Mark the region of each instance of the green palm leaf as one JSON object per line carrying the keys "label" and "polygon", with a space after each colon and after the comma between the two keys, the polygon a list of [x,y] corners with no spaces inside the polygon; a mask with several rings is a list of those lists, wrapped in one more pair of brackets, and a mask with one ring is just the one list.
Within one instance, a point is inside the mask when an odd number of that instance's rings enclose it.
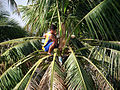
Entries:
{"label": "green palm leaf", "polygon": [[[16,62],[20,60],[24,61],[22,60],[25,60],[22,58],[30,59],[28,58],[34,57],[39,58],[38,55],[38,53],[42,53],[39,51],[43,51],[39,49],[41,49],[41,41],[40,43],[39,38],[35,39],[34,37],[34,40],[31,36],[31,38],[26,38],[22,39],[24,38],[19,39],[15,39],[15,41],[11,40],[12,41],[7,41],[0,44],[2,45],[4,45],[0,47],[3,47],[5,45],[5,48],[8,43],[13,43],[12,47],[13,45],[13,47],[8,48],[10,49],[4,49],[7,50],[2,53],[1,54],[0,58],[0,62],[3,63],[4,66],[2,67],[5,69],[1,69],[0,73],[1,72],[2,73],[6,70],[12,65]],[[47,54],[43,52],[42,54],[46,55]],[[35,52],[34,53],[34,54],[31,53]],[[14,45],[15,44],[17,45]],[[30,56],[27,56],[28,55]]]}
{"label": "green palm leaf", "polygon": [[[105,41],[90,39],[84,39],[79,41],[78,39],[73,39],[75,40],[71,40],[73,41],[73,45],[77,48],[76,53],[77,55],[81,55],[81,57],[84,53],[86,55],[83,55],[91,59],[92,63],[94,63],[95,66],[96,64],[97,69],[98,67],[100,71],[103,72],[104,75],[109,82],[113,84],[114,87],[118,87],[119,86],[119,82],[117,85],[114,81],[120,80],[118,78],[120,77],[119,74],[120,73],[119,68],[120,68],[119,65],[119,60],[120,56],[119,58],[120,53],[119,48],[119,42],[117,41]],[[86,52],[86,51],[89,51],[88,56]],[[101,85],[102,87],[102,84]]]}
{"label": "green palm leaf", "polygon": [[[7,88],[11,87],[11,89],[22,79],[23,75],[22,68],[21,69],[20,65],[34,57],[35,56],[29,55],[28,54],[27,59],[25,58],[22,59],[17,62],[6,70],[0,77],[1,83],[0,82],[1,89],[9,89]],[[9,81],[10,82],[5,82],[5,81]]]}
{"label": "green palm leaf", "polygon": [[44,89],[48,90],[46,89],[54,90],[52,89],[66,90],[66,88],[64,84],[64,83],[63,79],[64,81],[64,76],[63,71],[59,65],[57,61],[56,53],[55,52],[53,59],[53,60],[48,68],[43,76],[43,77],[40,82],[39,87],[40,90],[46,90]]}
{"label": "green palm leaf", "polygon": [[[46,29],[48,22],[47,23],[46,19],[48,15],[47,12],[49,12],[50,8],[51,3],[52,5],[51,0],[45,1],[39,1],[41,0],[33,2],[36,4],[32,5],[24,6],[20,9],[24,14],[24,16],[23,17],[25,21],[27,17],[28,21],[27,19],[27,26],[31,27],[30,28],[31,34],[34,30],[34,34],[35,33],[38,35],[42,35],[43,32],[48,30],[46,30]],[[56,9],[56,7],[53,8]]]}
{"label": "green palm leaf", "polygon": [[116,50],[120,51],[120,42],[118,41],[107,41],[94,39],[82,39],[77,41],[80,41],[78,42],[82,41],[86,43],[87,43],[92,46],[96,46],[103,47]]}
{"label": "green palm leaf", "polygon": [[22,79],[23,75],[20,67],[16,67],[18,68],[11,68],[8,70],[6,71],[8,72],[3,73],[1,77],[0,78],[0,89],[2,90],[6,90],[11,89]]}
{"label": "green palm leaf", "polygon": [[[95,83],[97,83],[98,87],[98,88],[105,89],[114,90],[114,89],[111,85],[106,78],[101,72],[90,60],[85,57],[81,56],[81,57],[87,61],[87,63],[88,61],[90,65],[88,65],[86,66],[90,68],[89,69],[93,72],[91,73],[94,79]],[[94,74],[92,73],[95,72]],[[95,81],[96,80],[98,81]],[[97,87],[97,86],[96,85],[96,87]]]}
{"label": "green palm leaf", "polygon": [[[24,78],[21,80],[21,82],[17,85],[17,87],[14,88],[17,89],[19,88],[19,90],[24,89],[24,87],[21,87],[20,85],[23,84],[23,82],[28,74],[28,76],[32,69],[33,69],[33,71],[29,79],[28,79],[28,82],[26,83],[27,84],[26,86],[25,89],[27,88],[36,70],[40,64],[45,59],[51,56],[50,55],[46,56],[38,60],[37,62],[33,65],[33,67],[28,71],[28,73],[26,74],[26,76],[24,76]],[[35,68],[34,68],[35,67]],[[34,69],[33,68],[34,68]]]}
{"label": "green palm leaf", "polygon": [[3,57],[5,61],[9,61],[9,60],[13,61],[13,62],[18,60],[23,57],[33,52],[34,51],[39,50],[37,49],[41,49],[41,42],[38,40],[32,40],[28,41],[24,43],[19,44],[13,47],[12,47],[6,51],[1,55],[1,61],[3,61]]}
{"label": "green palm leaf", "polygon": [[71,52],[72,52],[68,58],[65,63],[66,71],[67,75],[66,80],[66,84],[68,88],[68,90],[72,89],[77,90],[77,89],[81,89],[88,90],[86,89],[93,90],[94,88],[93,82],[91,78],[87,73],[81,66],[74,53],[71,48]]}
{"label": "green palm leaf", "polygon": [[10,17],[9,12],[5,11],[4,12],[4,8],[3,11],[0,12],[0,32],[1,34],[0,35],[1,39],[0,37],[0,42],[6,41],[7,40],[11,40],[12,39],[24,37],[28,35],[26,31],[21,27],[19,26],[18,21],[17,23],[14,19],[10,19]]}
{"label": "green palm leaf", "polygon": [[[119,12],[117,9],[120,8],[115,4],[120,1],[110,0],[105,0],[102,2],[96,7],[85,16],[85,19],[87,23],[89,29],[92,36],[92,38],[98,37],[101,38],[101,36],[104,40],[104,38],[106,39],[108,38],[112,40],[117,39],[117,40],[120,39],[116,37],[117,34],[115,30],[117,29],[113,27],[115,26],[114,25],[116,24],[117,26],[119,23],[118,19],[116,18],[118,18],[120,13]],[[112,8],[116,13],[116,15],[113,14],[112,10],[109,9]],[[114,24],[113,26],[110,26],[114,23],[112,22],[118,22]],[[110,16],[109,17],[107,13],[111,13],[109,15],[112,15]],[[111,19],[110,17],[112,16],[114,18]],[[93,37],[94,36],[96,37]]]}
{"label": "green palm leaf", "polygon": [[54,73],[54,66],[56,65],[54,65],[56,57],[56,53],[55,52],[52,63],[51,64],[51,81],[50,90],[54,89],[53,88],[53,79],[54,75],[53,77]]}
{"label": "green palm leaf", "polygon": [[0,46],[3,46],[7,44],[12,44],[16,43],[20,44],[18,43],[23,43],[27,41],[27,40],[36,39],[43,39],[43,37],[26,37],[22,38],[14,39],[8,41],[2,42],[1,41]]}
{"label": "green palm leaf", "polygon": [[[28,61],[32,60],[36,58],[36,54],[35,56],[34,53],[36,53],[35,51],[32,56],[31,54],[24,58],[20,60],[5,71],[0,78],[1,80],[1,84],[0,82],[1,89],[8,89],[11,85],[11,89],[15,88],[13,89],[17,90],[15,89],[20,89],[20,90],[25,88],[26,85],[28,81],[28,80],[32,79],[29,77],[32,77],[35,71],[38,66],[42,61],[43,60],[49,57],[49,56],[44,57],[38,60],[31,68],[28,72],[26,70],[27,74],[23,77],[23,68],[22,70],[21,65],[25,65],[23,63],[27,62]],[[10,81],[6,83],[5,81]]]}
{"label": "green palm leaf", "polygon": [[[92,38],[95,39],[95,38],[107,40],[119,40],[119,37],[115,37],[117,36],[115,35],[119,36],[118,35],[117,31],[118,32],[119,24],[120,23],[118,19],[120,15],[119,11],[120,9],[118,8],[120,8],[117,3],[119,3],[119,1],[117,0],[118,1],[114,0],[105,0],[99,4],[95,7],[82,18],[71,33],[74,32],[76,32],[74,31],[78,29],[76,28],[80,25],[78,24],[82,25],[80,26],[81,30],[80,31],[84,33],[82,33],[83,35],[86,31],[87,35],[88,36],[84,35],[88,38]],[[118,27],[116,27],[117,25]],[[110,10],[111,9],[113,10]],[[115,12],[112,12],[113,11]],[[114,14],[115,13],[117,14]],[[112,17],[114,18],[111,18]],[[115,22],[117,23],[114,23]]]}
{"label": "green palm leaf", "polygon": [[[92,51],[91,52],[90,56],[89,57],[92,61],[104,74],[104,76],[106,76],[109,81],[112,82],[116,80],[120,80],[118,79],[120,76],[120,74],[119,76],[120,70],[119,71],[120,67],[120,61],[119,63],[120,56],[119,58],[120,54],[120,51],[119,51],[112,49],[100,47],[94,47]],[[118,84],[112,83],[115,85],[120,86]]]}

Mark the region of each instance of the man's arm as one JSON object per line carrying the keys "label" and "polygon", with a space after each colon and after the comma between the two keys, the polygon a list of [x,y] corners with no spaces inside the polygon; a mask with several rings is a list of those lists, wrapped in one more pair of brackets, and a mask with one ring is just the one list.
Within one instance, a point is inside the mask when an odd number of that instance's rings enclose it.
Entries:
{"label": "man's arm", "polygon": [[50,38],[53,42],[54,41],[56,40],[54,36],[52,35],[51,34]]}
{"label": "man's arm", "polygon": [[51,34],[50,39],[57,44],[57,40],[53,34],[52,36]]}

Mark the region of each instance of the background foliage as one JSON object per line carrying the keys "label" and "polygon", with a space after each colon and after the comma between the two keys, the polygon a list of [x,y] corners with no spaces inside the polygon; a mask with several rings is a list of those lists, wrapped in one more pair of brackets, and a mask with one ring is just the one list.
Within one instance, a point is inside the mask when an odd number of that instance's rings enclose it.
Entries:
{"label": "background foliage", "polygon": [[[12,89],[33,89],[48,90],[48,89],[52,90],[56,89],[63,90],[76,90],[80,89],[89,90],[97,89],[112,90],[117,89],[115,90],[120,90],[120,45],[119,38],[120,40],[119,33],[120,35],[119,29],[120,29],[119,25],[120,23],[119,19],[120,15],[120,5],[119,7],[120,1],[118,0],[60,0],[28,0],[28,6],[20,6],[20,10],[23,14],[23,18],[27,23],[25,28],[31,35],[42,36],[44,32],[48,30],[47,28],[52,24],[50,23],[57,24],[57,31],[60,37],[59,44],[59,48],[54,50],[53,55],[47,55],[47,53],[41,50],[42,43],[41,41],[42,37],[28,37],[16,39],[0,43],[1,50],[2,50],[0,58],[1,66],[7,65],[6,66],[5,70],[1,70],[2,74],[0,77],[1,81],[0,84],[0,88],[6,90],[10,87]],[[61,66],[59,59],[61,55],[63,62]],[[76,36],[71,38],[71,35]],[[14,1],[10,0],[8,1]]]}

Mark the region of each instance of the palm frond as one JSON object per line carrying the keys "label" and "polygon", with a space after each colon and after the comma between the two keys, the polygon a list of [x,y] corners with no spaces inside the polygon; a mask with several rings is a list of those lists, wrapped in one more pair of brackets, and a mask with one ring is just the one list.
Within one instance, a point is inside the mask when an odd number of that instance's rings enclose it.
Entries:
{"label": "palm frond", "polygon": [[[31,53],[35,51],[38,51],[38,53],[41,49],[41,42],[37,39],[35,40],[30,40],[23,43],[18,44],[12,47],[11,47],[2,53],[0,57],[0,62],[3,63],[4,63],[4,69],[0,72],[3,72],[16,62],[21,59],[25,57]],[[48,53],[43,53],[44,55]],[[27,58],[29,58],[28,56]]]}
{"label": "palm frond", "polygon": [[[113,89],[113,88],[110,83],[112,82],[110,80],[106,80],[109,78],[106,76],[106,73],[107,69],[106,68],[109,64],[110,63],[111,63],[111,61],[109,62],[108,58],[109,60],[108,56],[107,56],[108,54],[109,52],[105,50],[101,51],[103,50],[100,50],[100,47],[96,47],[94,50],[91,48],[94,48],[94,46],[90,46],[89,44],[90,48],[85,44],[76,39],[72,40],[74,41],[73,44],[75,47],[76,49],[77,47],[77,52],[76,54],[79,58],[80,55],[81,57],[84,56],[88,57],[89,54],[90,55],[89,58],[93,59],[92,62],[94,62],[94,67],[93,66],[88,64],[85,66],[84,65],[84,69],[86,69],[87,73],[91,73],[93,80],[96,81],[95,84],[97,83],[98,84],[94,87],[98,88],[109,88]],[[82,66],[83,65],[85,64],[85,61],[81,62],[83,61],[80,62]],[[95,64],[96,65],[98,69],[97,70],[100,70],[98,71],[97,71],[96,70]],[[114,63],[114,65],[117,64],[118,66],[118,63]],[[120,68],[116,67],[117,70]],[[97,72],[95,73],[94,75],[93,72],[95,72],[95,71]],[[106,85],[104,86],[102,87],[102,85]],[[86,52],[88,53],[87,55],[86,53]],[[102,76],[100,75],[101,73],[102,75]],[[101,77],[101,79],[98,78]],[[86,42],[89,43],[91,42]],[[82,55],[85,54],[86,54],[86,55]],[[86,51],[90,51],[88,52]],[[86,68],[87,66],[87,70]],[[75,41],[76,40],[78,41]],[[91,54],[90,52],[91,51]],[[93,52],[95,53],[92,53]],[[79,53],[81,54],[78,54]],[[106,54],[107,52],[107,55]],[[118,56],[117,57],[118,59]]]}
{"label": "palm frond", "polygon": [[[20,65],[34,57],[34,55],[28,55],[27,57],[20,60],[6,70],[0,77],[1,83],[0,82],[1,89],[7,89],[10,88],[8,89],[12,88],[10,89],[14,88],[15,85],[22,79],[23,75],[22,68],[21,69]],[[9,81],[10,82],[5,82],[5,81]]]}
{"label": "palm frond", "polygon": [[57,11],[59,24],[59,33],[61,37],[62,35],[62,33],[61,24],[62,26],[61,22],[60,11],[59,10],[58,1],[56,2],[57,4]]}
{"label": "palm frond", "polygon": [[40,39],[38,40],[45,38],[43,37],[22,37],[24,38],[13,39],[8,41],[2,42],[1,41],[0,46],[7,45],[5,44],[10,44],[19,43],[17,44],[22,43],[23,43],[27,41],[27,40],[36,39]]}
{"label": "palm frond", "polygon": [[[85,15],[85,19],[87,23],[88,27],[93,38],[105,39],[108,40],[108,39],[111,40],[118,40],[120,39],[117,37],[115,36],[119,34],[115,32],[117,31],[116,30],[115,25],[118,25],[120,23],[118,19],[120,14],[118,10],[115,9],[119,9],[117,5],[116,6],[116,2],[119,2],[117,1],[113,0],[115,1],[109,0],[104,0],[104,1],[99,4],[101,5],[99,5],[92,10],[89,14],[88,13],[86,17]],[[118,22],[116,23],[113,25],[114,22]],[[108,17],[113,17],[112,19]],[[109,9],[112,8],[112,10]],[[113,14],[116,13],[116,15]],[[119,28],[118,26],[117,30]],[[112,12],[113,11],[115,12]],[[93,32],[95,33],[92,33]]]}
{"label": "palm frond", "polygon": [[120,80],[120,78],[119,80],[120,74],[119,76],[120,70],[119,71],[120,67],[119,65],[120,65],[119,59],[120,59],[119,55],[120,57],[120,51],[119,51],[112,49],[101,47],[94,47],[92,50],[90,55],[89,56],[89,57],[92,61],[104,74],[104,76],[106,76],[108,80],[112,83],[114,87],[119,87],[119,84],[115,84],[115,82]]}
{"label": "palm frond", "polygon": [[86,71],[82,68],[73,51],[71,50],[73,49],[70,49],[72,53],[70,55],[66,61],[65,64],[66,71],[67,75],[66,80],[66,84],[69,90],[70,89],[76,89],[74,90],[79,89],[83,89],[87,90],[88,89],[92,90],[95,89],[94,86],[93,82],[91,78],[92,77],[88,75]]}
{"label": "palm frond", "polygon": [[57,89],[62,90],[67,90],[66,86],[64,82],[65,76],[62,68],[55,62],[55,67],[54,65],[55,69],[55,70],[53,74],[53,84],[52,89],[56,89],[57,90]]}
{"label": "palm frond", "polygon": [[[94,81],[97,86],[96,87],[96,88],[105,89],[114,90],[114,89],[110,83],[109,81],[108,83],[108,81],[104,75],[105,74],[101,74],[103,73],[91,62],[92,61],[87,58],[83,56],[79,56],[88,62],[90,64],[87,64],[86,68],[89,70],[90,74],[91,74]],[[92,72],[90,72],[90,71],[91,71]]]}
{"label": "palm frond", "polygon": [[0,42],[2,42],[7,41],[12,39],[19,38],[27,36],[27,32],[23,29],[20,27],[15,26],[17,27],[9,25],[1,25],[0,28],[1,36],[0,34],[1,39],[0,37]]}
{"label": "palm frond", "polygon": [[[49,23],[46,21],[46,19],[48,15],[47,11],[48,13],[50,9],[50,8],[51,3],[52,5],[51,0],[43,1],[38,0],[40,1],[35,1],[33,5],[23,6],[22,7],[20,10],[22,10],[20,11],[24,13],[23,19],[24,17],[25,21],[27,18],[27,27],[29,24],[30,29],[29,27],[30,30],[29,31],[33,32],[34,30],[35,34],[40,35],[42,35],[44,31],[47,31],[46,28],[47,30],[46,26],[47,28]],[[53,8],[56,9],[56,7]],[[53,0],[52,2],[54,2]]]}
{"label": "palm frond", "polygon": [[[33,69],[33,71],[29,79],[28,79],[28,82],[26,83],[26,86],[25,89],[27,88],[35,72],[39,65],[40,65],[40,63],[45,59],[51,56],[50,55],[46,56],[38,60],[36,63],[33,65],[33,67],[29,70],[28,73],[26,74],[26,76],[24,76],[24,78],[22,80],[17,86],[15,89],[17,88],[18,89],[19,88],[19,90],[24,89],[24,87],[21,87],[21,84],[23,84],[23,82],[28,74],[31,72],[32,69]],[[35,68],[34,68],[35,67]],[[34,68],[34,69],[33,68]],[[24,86],[25,86],[25,85]]]}
{"label": "palm frond", "polygon": [[7,72],[3,73],[3,74],[0,78],[1,82],[0,80],[0,89],[2,90],[6,90],[4,89],[8,90],[6,89],[11,89],[22,79],[23,75],[23,74],[20,67],[13,68],[11,67]]}
{"label": "palm frond", "polygon": [[8,0],[8,4],[9,4],[14,8],[15,8],[18,14],[19,15],[20,15],[20,11],[19,11],[17,3],[16,4],[15,0]]}
{"label": "palm frond", "polygon": [[[118,41],[107,41],[94,39],[80,39],[80,41],[82,41],[86,43],[87,43],[92,46],[96,46],[103,47],[116,50],[120,51],[120,42]],[[79,41],[79,40],[78,39],[78,41]]]}
{"label": "palm frond", "polygon": [[[114,83],[119,81],[119,76],[120,78],[119,73],[120,73],[119,68],[119,62],[120,56],[119,58],[120,53],[119,48],[119,42],[117,41],[105,41],[101,40],[89,39],[82,39],[79,41],[78,39],[74,39],[73,42],[72,42],[75,47],[73,47],[77,49],[76,51],[76,55],[80,56],[78,55],[89,57],[87,58],[91,59],[92,63],[94,63],[94,66],[95,64],[98,69],[99,67],[99,70],[103,73],[107,80],[111,83],[114,88],[118,88],[119,87],[119,83],[117,84]],[[86,52],[86,51],[89,51],[87,55]]]}
{"label": "palm frond", "polygon": [[51,89],[49,90],[57,89],[62,90],[66,90],[66,88],[64,84],[64,80],[63,82],[64,78],[64,76],[63,71],[59,65],[58,64],[56,60],[57,60],[56,55],[56,54],[55,52],[53,59],[53,60],[50,65],[46,71],[46,72],[43,76],[43,77],[40,82],[39,87],[40,90],[44,90]]}
{"label": "palm frond", "polygon": [[119,25],[120,23],[118,17],[119,19],[120,14],[119,11],[120,13],[119,9],[120,11],[119,7],[120,8],[117,3],[119,3],[119,1],[113,0],[105,0],[103,1],[95,7],[87,14],[81,19],[72,32],[74,32],[79,25],[80,23],[80,26],[81,30],[80,30],[82,33],[83,34],[87,33],[87,35],[85,35],[85,39],[86,37],[95,39],[95,38],[103,40],[119,40],[119,37],[115,37],[118,36],[118,33],[117,33],[119,29],[117,28],[120,28]]}
{"label": "palm frond", "polygon": [[[17,59],[20,59],[21,57],[25,57],[24,56],[29,54],[34,51],[38,49],[41,49],[41,44],[39,40],[30,40],[32,41],[28,41],[24,43],[19,44],[13,47],[12,47],[6,51],[1,55],[1,58],[4,58],[5,61],[10,61],[8,60],[17,61]],[[1,59],[2,61],[4,60],[2,59]]]}
{"label": "palm frond", "polygon": [[13,19],[9,18],[10,15],[9,12],[5,11],[7,12],[3,11],[1,11],[0,14],[0,32],[1,34],[0,35],[1,39],[0,37],[0,42],[3,42],[4,41],[13,39],[18,38],[24,37],[28,35],[26,31],[21,27],[19,26],[18,22],[17,22]]}
{"label": "palm frond", "polygon": [[[26,62],[34,59],[35,61],[36,55],[34,55],[36,52],[33,53],[22,59],[17,62],[9,68],[0,76],[1,81],[0,85],[2,90],[3,88],[6,89],[10,88],[9,89],[11,88],[12,90],[14,88],[16,90],[16,88],[22,90],[20,89],[24,89],[30,77],[32,77],[34,72],[31,71],[35,70],[34,71],[36,70],[35,67],[39,67],[38,66],[42,61],[43,60],[47,58],[48,57],[50,56],[44,56],[46,57],[42,58],[35,63],[28,72],[26,70],[27,74],[23,77],[23,68],[20,67],[24,65],[25,64],[22,64]],[[5,81],[9,81],[10,82],[5,82]]]}
{"label": "palm frond", "polygon": [[85,46],[81,41],[76,38],[72,39],[71,39],[70,43],[73,45],[75,50],[76,50],[77,54],[80,54],[82,57],[82,55],[87,57],[89,54],[90,53],[89,48],[91,48],[91,46]]}
{"label": "palm frond", "polygon": [[[4,57],[4,55],[2,56],[3,53],[7,52],[7,50],[8,50],[8,52],[9,52],[9,50],[12,51],[12,49],[16,47],[16,48],[19,47],[19,48],[21,47],[22,48],[24,47],[25,44],[26,43],[26,45],[28,44],[26,42],[28,42],[29,43],[31,40],[38,40],[38,41],[43,38],[42,37],[24,37],[25,38],[13,39],[13,40],[9,40],[9,41],[2,42],[0,43],[0,55],[1,57]],[[21,47],[23,43],[23,47]],[[17,52],[14,52],[17,53]],[[8,50],[8,49],[10,49]],[[41,43],[41,42],[40,42]],[[20,44],[21,44],[21,45]],[[41,46],[41,45],[40,45]],[[6,54],[7,54],[7,53]],[[9,54],[9,53],[8,54]],[[0,61],[1,61],[1,60]]]}
{"label": "palm frond", "polygon": [[51,64],[51,78],[50,83],[51,81],[50,90],[54,89],[53,88],[53,79],[54,75],[53,77],[54,73],[54,65],[56,58],[56,54],[55,52],[53,59],[53,60]]}

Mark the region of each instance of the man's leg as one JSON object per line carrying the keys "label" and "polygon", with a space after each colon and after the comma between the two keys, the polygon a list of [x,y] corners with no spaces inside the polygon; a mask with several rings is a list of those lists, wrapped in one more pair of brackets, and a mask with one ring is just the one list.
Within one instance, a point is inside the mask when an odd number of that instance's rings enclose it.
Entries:
{"label": "man's leg", "polygon": [[50,42],[47,46],[43,47],[45,48],[45,52],[48,52],[49,50],[50,45],[51,46],[53,42]]}
{"label": "man's leg", "polygon": [[51,53],[55,46],[55,42],[53,42],[50,46],[48,52],[48,54],[52,54]]}

